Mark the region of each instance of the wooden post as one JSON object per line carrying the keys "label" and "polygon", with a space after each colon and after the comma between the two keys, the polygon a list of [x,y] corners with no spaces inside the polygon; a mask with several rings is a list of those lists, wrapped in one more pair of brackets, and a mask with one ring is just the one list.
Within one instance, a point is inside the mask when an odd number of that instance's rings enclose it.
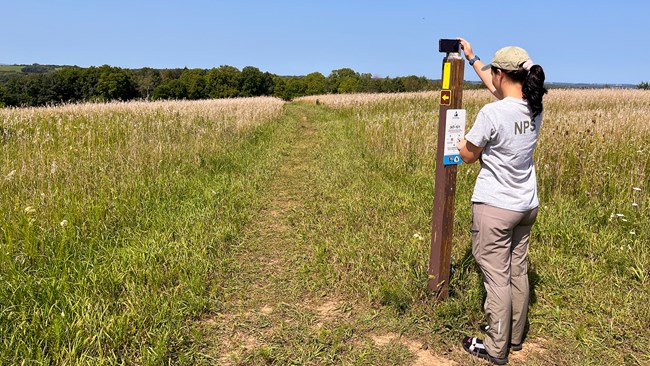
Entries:
{"label": "wooden post", "polygon": [[432,218],[431,247],[428,274],[429,272],[429,289],[435,293],[438,300],[443,300],[447,298],[450,273],[450,265],[451,247],[453,236],[454,202],[456,186],[457,165],[444,165],[444,153],[447,109],[462,109],[462,96],[464,77],[464,62],[459,53],[448,53],[443,60],[442,85],[440,100],[439,127],[438,126],[434,203]]}

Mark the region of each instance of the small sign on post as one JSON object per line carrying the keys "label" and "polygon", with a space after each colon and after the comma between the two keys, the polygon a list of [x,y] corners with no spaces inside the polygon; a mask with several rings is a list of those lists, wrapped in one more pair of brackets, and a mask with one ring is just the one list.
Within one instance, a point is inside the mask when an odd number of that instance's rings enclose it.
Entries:
{"label": "small sign on post", "polygon": [[449,90],[441,90],[440,106],[441,105],[450,105],[451,101],[451,91]]}
{"label": "small sign on post", "polygon": [[462,109],[462,94],[464,78],[464,61],[460,55],[460,41],[451,39],[440,39],[439,51],[446,54],[442,67],[442,89],[440,95],[440,106],[436,162],[434,202],[432,218],[431,247],[429,265],[429,289],[436,294],[437,299],[442,300],[447,299],[450,273],[451,247],[453,232],[454,202],[456,185],[457,164],[462,162],[456,148],[457,143],[464,136],[466,112]]}
{"label": "small sign on post", "polygon": [[455,165],[463,163],[457,148],[457,145],[464,137],[466,118],[466,111],[463,109],[448,109],[446,113],[445,140],[444,153],[444,165]]}

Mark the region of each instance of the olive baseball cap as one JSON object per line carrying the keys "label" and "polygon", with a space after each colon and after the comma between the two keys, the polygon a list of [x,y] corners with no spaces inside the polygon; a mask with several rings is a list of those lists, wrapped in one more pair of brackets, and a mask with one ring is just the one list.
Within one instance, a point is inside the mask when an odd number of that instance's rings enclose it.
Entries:
{"label": "olive baseball cap", "polygon": [[530,59],[527,52],[522,48],[514,46],[509,46],[501,48],[497,51],[491,63],[486,65],[481,68],[482,72],[489,69],[493,66],[500,69],[514,71],[523,70],[523,64]]}

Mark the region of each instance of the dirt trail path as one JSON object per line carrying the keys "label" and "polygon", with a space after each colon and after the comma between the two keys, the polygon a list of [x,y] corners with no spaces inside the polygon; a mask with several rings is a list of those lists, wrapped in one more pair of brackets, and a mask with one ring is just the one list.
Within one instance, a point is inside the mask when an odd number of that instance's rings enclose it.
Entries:
{"label": "dirt trail path", "polygon": [[282,357],[265,353],[271,352],[266,345],[276,343],[278,336],[291,338],[302,332],[303,323],[318,322],[319,315],[333,311],[332,304],[311,307],[305,296],[304,289],[295,279],[300,267],[305,248],[301,247],[301,241],[293,227],[300,221],[300,210],[308,190],[310,173],[317,168],[314,163],[318,158],[320,137],[311,119],[309,108],[289,105],[287,110],[289,122],[297,125],[291,148],[287,151],[279,168],[266,189],[268,197],[248,229],[241,245],[235,249],[236,269],[227,280],[224,309],[216,316],[203,321],[206,334],[212,339],[213,346],[202,352],[220,364],[256,364],[255,358]]}

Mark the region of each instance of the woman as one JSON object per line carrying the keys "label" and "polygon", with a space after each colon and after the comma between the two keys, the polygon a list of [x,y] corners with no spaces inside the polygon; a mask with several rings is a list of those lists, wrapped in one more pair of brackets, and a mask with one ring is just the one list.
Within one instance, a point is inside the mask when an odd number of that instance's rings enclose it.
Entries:
{"label": "woman", "polygon": [[469,42],[459,38],[466,58],[484,83],[499,100],[484,106],[479,112],[473,126],[457,147],[464,162],[471,163],[480,160],[481,168],[477,178],[472,198],[472,253],[483,273],[487,295],[484,307],[487,324],[479,327],[485,334],[485,340],[465,336],[462,347],[472,354],[498,364],[507,364],[508,347],[515,351],[521,350],[526,322],[529,297],[529,286],[527,272],[527,259],[529,236],[538,211],[537,183],[533,159],[533,153],[541,126],[545,77],[541,66],[533,64],[526,51],[518,47],[505,47],[497,51],[491,63],[485,66],[473,52]]}

